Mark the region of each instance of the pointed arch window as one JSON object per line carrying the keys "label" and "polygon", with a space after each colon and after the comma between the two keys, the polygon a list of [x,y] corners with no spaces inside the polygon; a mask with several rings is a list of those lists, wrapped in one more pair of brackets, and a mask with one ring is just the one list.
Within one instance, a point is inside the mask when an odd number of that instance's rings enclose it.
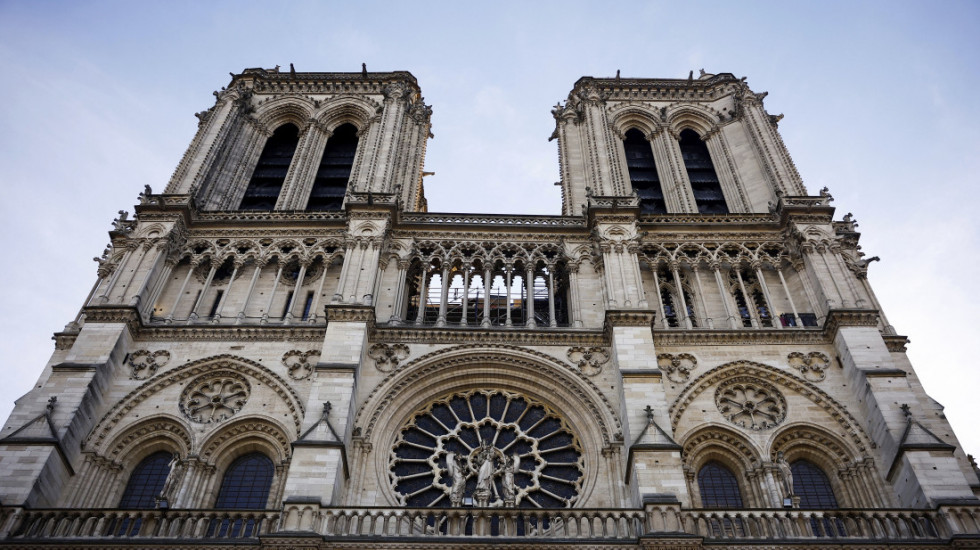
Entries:
{"label": "pointed arch window", "polygon": [[833,509],[838,508],[838,504],[828,477],[823,470],[809,461],[800,459],[791,464],[791,469],[793,476],[793,493],[800,498],[800,508]]}
{"label": "pointed arch window", "polygon": [[625,133],[624,146],[627,162],[627,166],[632,187],[640,200],[640,212],[644,214],[666,213],[665,201],[653,154],[650,143],[638,129],[630,129]]}
{"label": "pointed arch window", "polygon": [[721,186],[707,147],[698,134],[692,130],[686,129],[680,133],[680,147],[699,213],[706,214],[723,214],[729,212]]}
{"label": "pointed arch window", "polygon": [[271,460],[261,453],[251,453],[238,458],[227,469],[223,477],[216,501],[215,508],[222,509],[265,509],[268,500],[275,468]]}
{"label": "pointed arch window", "polygon": [[704,465],[698,472],[698,485],[701,496],[702,508],[739,508],[743,506],[740,490],[734,473],[729,469],[717,461],[711,461]]}
{"label": "pointed arch window", "polygon": [[130,476],[118,507],[125,509],[141,509],[154,508],[158,497],[163,489],[170,470],[171,452],[161,451],[152,454],[142,460],[134,469]]}
{"label": "pointed arch window", "polygon": [[350,123],[342,125],[335,130],[326,143],[307,206],[307,210],[314,211],[333,211],[341,209],[352,169],[358,142],[357,129]]}
{"label": "pointed arch window", "polygon": [[239,208],[245,210],[270,211],[274,209],[287,174],[299,140],[299,130],[295,125],[288,123],[279,127],[267,141],[247,187]]}

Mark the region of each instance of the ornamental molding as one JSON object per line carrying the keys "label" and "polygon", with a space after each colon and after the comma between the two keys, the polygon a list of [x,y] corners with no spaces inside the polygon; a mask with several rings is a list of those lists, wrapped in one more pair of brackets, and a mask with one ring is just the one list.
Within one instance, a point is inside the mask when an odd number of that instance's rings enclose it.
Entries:
{"label": "ornamental molding", "polygon": [[[498,226],[505,229],[511,229],[517,226],[525,229],[531,227],[547,228],[551,227],[560,228],[576,227],[585,230],[587,220],[583,217],[569,216],[551,216],[488,214],[401,213],[398,219],[398,226],[415,225],[464,226]],[[456,226],[450,229],[458,229]]]}
{"label": "ornamental molding", "polygon": [[217,370],[189,382],[182,393],[178,402],[180,411],[191,422],[202,424],[218,423],[227,419],[242,409],[251,395],[251,387],[247,378],[235,372],[228,370]]}
{"label": "ornamental molding", "polygon": [[326,308],[326,314],[328,322],[355,322],[374,323],[374,308],[371,306],[335,304],[329,304]]}
{"label": "ornamental molding", "polygon": [[154,439],[169,439],[175,444],[177,452],[182,456],[188,456],[193,447],[193,442],[189,428],[182,419],[175,416],[165,415],[167,416],[155,416],[141,421],[123,430],[121,434],[115,437],[107,448],[106,457],[111,460],[119,462],[132,450]]}
{"label": "ornamental molding", "polygon": [[655,318],[655,312],[652,310],[606,310],[605,325],[607,330],[613,327],[651,327]]}
{"label": "ornamental molding", "polygon": [[818,382],[823,381],[826,377],[826,371],[830,364],[830,358],[823,353],[814,351],[807,354],[799,352],[792,352],[788,354],[787,359],[789,365],[795,369],[799,370],[804,378],[811,382]]}
{"label": "ornamental molding", "polygon": [[847,445],[836,436],[817,426],[799,423],[792,423],[780,429],[773,438],[770,448],[772,453],[783,452],[790,455],[788,460],[792,460],[792,454],[788,452],[794,447],[798,446],[817,447],[823,450],[825,455],[836,458],[838,468],[846,468],[855,464],[856,456]]}
{"label": "ornamental molding", "polygon": [[326,329],[323,325],[310,327],[294,326],[285,327],[275,326],[250,327],[238,325],[176,326],[172,325],[162,326],[151,326],[143,327],[139,332],[139,338],[145,340],[168,341],[255,342],[322,342],[325,336]]}
{"label": "ornamental molding", "polygon": [[717,346],[773,344],[810,345],[828,344],[830,340],[826,332],[818,329],[777,329],[689,330],[671,329],[653,329],[653,339],[655,346],[679,347],[694,346]]}
{"label": "ornamental molding", "polygon": [[690,378],[691,373],[697,366],[697,359],[692,355],[685,353],[674,355],[667,353],[662,353],[657,355],[658,366],[661,371],[667,374],[668,379],[676,383],[682,383],[687,382]]}
{"label": "ornamental molding", "polygon": [[577,329],[573,330],[562,329],[558,331],[548,328],[536,330],[499,328],[495,329],[454,327],[440,328],[413,327],[387,324],[377,326],[371,331],[370,341],[382,343],[496,345],[537,346],[609,346],[609,334],[603,331]]}
{"label": "ornamental molding", "polygon": [[213,466],[215,458],[220,455],[222,450],[229,445],[239,444],[250,438],[258,438],[263,439],[277,451],[278,456],[269,458],[278,458],[281,466],[288,463],[291,453],[291,443],[295,439],[295,435],[288,434],[286,430],[277,423],[264,418],[245,417],[230,423],[202,445],[200,455],[205,464]]}
{"label": "ornamental molding", "polygon": [[691,472],[697,471],[707,456],[702,451],[708,447],[720,447],[726,451],[729,456],[742,464],[746,471],[750,471],[762,462],[760,453],[750,441],[743,435],[726,426],[710,424],[697,427],[692,434],[684,437],[683,442],[682,459],[685,466]]}
{"label": "ornamental molding", "polygon": [[414,359],[396,368],[374,387],[355,416],[354,427],[361,428],[363,437],[369,438],[385,410],[405,392],[419,385],[425,386],[425,378],[445,372],[448,367],[454,370],[468,366],[500,365],[496,368],[514,367],[526,369],[551,380],[567,390],[583,404],[597,425],[606,445],[622,441],[622,426],[617,413],[605,394],[585,375],[552,356],[533,350],[516,346],[504,345],[489,347],[479,344],[473,344],[441,349]]}
{"label": "ornamental molding", "polygon": [[159,350],[154,352],[144,349],[140,349],[129,354],[126,364],[131,368],[131,378],[137,380],[145,380],[155,375],[158,369],[164,367],[169,361],[172,355],[166,350]]}
{"label": "ornamental molding", "polygon": [[587,348],[575,346],[568,349],[567,354],[568,360],[572,363],[577,366],[580,371],[587,376],[595,376],[601,372],[604,365],[610,360],[609,349],[601,347],[591,347]]}
{"label": "ornamental molding", "polygon": [[894,335],[882,335],[889,352],[901,352],[903,353],[907,351],[907,345],[909,342],[908,336]]}
{"label": "ornamental molding", "polygon": [[824,327],[825,333],[831,338],[836,335],[840,328],[852,326],[865,327],[876,327],[879,319],[878,311],[873,309],[831,309],[828,312]]}
{"label": "ornamental molding", "polygon": [[853,415],[843,405],[815,385],[777,368],[752,361],[736,361],[718,366],[693,380],[672,403],[669,408],[672,427],[675,431],[688,406],[703,392],[734,377],[750,377],[754,380],[792,391],[806,398],[822,409],[837,422],[843,432],[856,446],[861,453],[872,447],[871,440]]}
{"label": "ornamental molding", "polygon": [[298,350],[291,350],[285,353],[281,360],[282,364],[288,369],[288,375],[295,380],[303,380],[309,377],[315,369],[317,362],[311,358],[319,358],[320,354],[320,350],[314,349],[305,352]]}
{"label": "ornamental molding", "polygon": [[299,396],[284,379],[263,365],[245,358],[229,355],[218,355],[194,361],[151,378],[122,398],[101,418],[88,437],[83,441],[82,449],[99,448],[116,426],[129,417],[130,411],[154,395],[176,384],[220,370],[226,370],[249,377],[266,386],[278,395],[287,408],[298,433],[304,413],[304,406]]}

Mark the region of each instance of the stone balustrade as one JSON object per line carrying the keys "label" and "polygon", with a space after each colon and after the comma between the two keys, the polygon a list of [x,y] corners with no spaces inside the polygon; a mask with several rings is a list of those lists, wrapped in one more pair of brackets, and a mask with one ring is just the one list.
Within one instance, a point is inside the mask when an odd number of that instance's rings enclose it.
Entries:
{"label": "stone balustrade", "polygon": [[304,503],[287,503],[282,510],[201,510],[39,509],[5,508],[0,516],[0,540],[28,540],[193,539],[252,539],[272,535],[314,535],[329,539],[400,538],[526,538],[577,541],[635,541],[647,537],[693,536],[708,541],[739,541],[759,543],[787,540],[842,541],[939,542],[962,536],[973,538],[980,536],[980,505],[942,506],[933,510],[875,509],[803,510],[798,509],[702,510],[682,509],[678,504],[649,504],[643,509],[386,508],[382,507],[336,508]]}

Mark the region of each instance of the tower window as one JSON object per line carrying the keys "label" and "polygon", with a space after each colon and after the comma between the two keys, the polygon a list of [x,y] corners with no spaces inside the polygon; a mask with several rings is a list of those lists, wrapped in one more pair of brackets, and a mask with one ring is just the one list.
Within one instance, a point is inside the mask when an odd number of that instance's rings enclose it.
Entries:
{"label": "tower window", "polygon": [[666,208],[663,194],[652,150],[650,144],[640,131],[636,129],[629,129],[625,135],[624,146],[627,162],[627,166],[632,187],[640,200],[640,211],[645,214],[666,213]]}
{"label": "tower window", "polygon": [[681,132],[680,137],[680,147],[699,213],[706,214],[722,214],[729,213],[722,190],[709,153],[705,144],[694,131],[688,129]]}
{"label": "tower window", "polygon": [[341,209],[352,169],[358,141],[357,130],[352,124],[344,124],[336,129],[327,142],[319,165],[310,197],[307,206],[307,210],[316,211],[329,211]]}
{"label": "tower window", "polygon": [[299,140],[299,130],[294,124],[286,124],[279,127],[269,139],[264,147],[240,205],[240,210],[250,210],[269,211],[273,210],[277,201],[287,174]]}

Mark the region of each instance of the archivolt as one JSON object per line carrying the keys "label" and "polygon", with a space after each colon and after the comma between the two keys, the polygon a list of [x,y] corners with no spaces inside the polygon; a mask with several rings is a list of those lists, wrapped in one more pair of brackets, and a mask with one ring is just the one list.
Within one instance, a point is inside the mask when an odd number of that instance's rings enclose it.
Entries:
{"label": "archivolt", "polygon": [[274,99],[257,106],[255,117],[260,124],[271,132],[285,123],[291,123],[295,125],[302,131],[308,124],[312,117],[312,101],[302,97],[286,97]]}
{"label": "archivolt", "polygon": [[345,123],[349,123],[356,127],[359,132],[363,132],[368,126],[373,116],[382,106],[364,97],[349,95],[332,98],[319,108],[313,118],[323,127],[331,131]]}
{"label": "archivolt", "polygon": [[721,365],[705,373],[690,383],[670,407],[671,423],[675,430],[687,407],[703,392],[718,383],[735,375],[748,375],[787,388],[809,399],[828,413],[849,436],[860,452],[866,452],[870,445],[870,440],[856,419],[841,404],[815,385],[774,367],[750,361],[737,361]]}
{"label": "archivolt", "polygon": [[154,440],[167,440],[175,447],[181,456],[186,456],[190,453],[193,446],[190,431],[185,422],[175,416],[167,415],[162,415],[145,419],[129,427],[113,439],[107,447],[106,458],[117,461],[137,448],[143,447]]}
{"label": "archivolt", "polygon": [[728,428],[714,425],[710,425],[699,428],[684,438],[682,444],[683,448],[682,457],[684,464],[695,472],[703,465],[713,459],[724,462],[737,471],[746,472],[755,467],[760,461],[760,455],[757,449],[743,436]]}
{"label": "archivolt", "polygon": [[667,119],[670,129],[678,134],[685,129],[692,129],[702,136],[710,131],[718,122],[717,117],[713,116],[711,113],[691,105],[684,104],[668,107],[667,114]]}
{"label": "archivolt", "polygon": [[786,426],[774,434],[770,447],[771,453],[782,451],[791,462],[796,458],[806,458],[815,463],[822,463],[826,467],[832,465],[835,469],[840,468],[852,462],[858,458],[846,443],[823,428],[809,424],[796,423]]}
{"label": "archivolt", "polygon": [[498,367],[513,367],[515,374],[533,379],[547,380],[566,390],[564,398],[574,402],[588,412],[599,428],[604,444],[607,445],[622,438],[621,422],[608,400],[596,386],[583,375],[560,361],[546,354],[516,346],[496,346],[491,348],[478,344],[473,344],[438,350],[409,362],[392,372],[374,388],[355,418],[355,426],[362,427],[364,437],[369,437],[383,414],[391,416],[393,403],[404,395],[411,387],[427,387],[419,382],[444,372],[457,372],[469,367],[498,366],[492,372],[504,375],[504,370]]}
{"label": "archivolt", "polygon": [[628,105],[617,111],[610,111],[610,125],[616,132],[620,136],[624,136],[627,131],[633,128],[640,130],[645,136],[649,136],[659,130],[662,125],[657,121],[658,115],[651,111],[634,105]]}
{"label": "archivolt", "polygon": [[160,374],[146,381],[123,398],[107,412],[95,427],[83,444],[83,448],[98,448],[119,423],[126,417],[131,410],[151,396],[175,384],[192,377],[211,372],[221,368],[227,368],[256,379],[278,394],[291,413],[297,433],[304,414],[304,407],[298,395],[283,378],[259,363],[243,358],[230,355],[219,355],[191,362],[183,366]]}
{"label": "archivolt", "polygon": [[224,462],[230,462],[242,453],[227,453],[228,449],[244,445],[249,452],[256,447],[272,455],[270,459],[279,464],[284,464],[290,458],[290,444],[293,438],[288,435],[286,430],[276,422],[265,418],[251,417],[246,417],[231,423],[220,429],[201,446],[200,457],[205,463],[212,464],[219,458]]}

